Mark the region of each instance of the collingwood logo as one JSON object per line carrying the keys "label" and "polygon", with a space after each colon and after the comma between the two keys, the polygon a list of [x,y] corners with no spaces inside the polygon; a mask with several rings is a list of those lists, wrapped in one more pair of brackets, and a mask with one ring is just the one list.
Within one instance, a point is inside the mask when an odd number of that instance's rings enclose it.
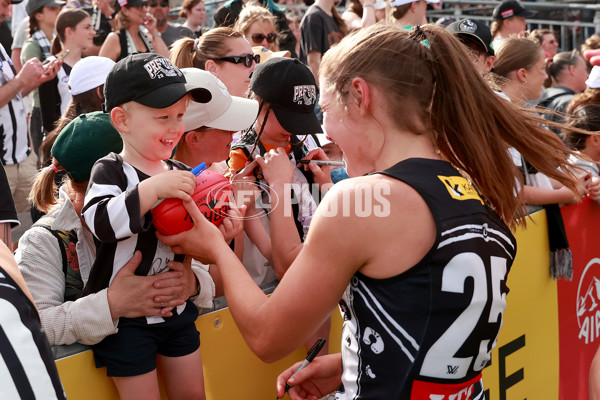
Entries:
{"label": "collingwood logo", "polygon": [[461,32],[466,32],[473,33],[476,31],[476,27],[474,23],[473,22],[469,20],[462,21],[459,25],[458,31]]}
{"label": "collingwood logo", "polygon": [[152,80],[156,78],[160,79],[166,77],[175,77],[183,74],[177,69],[174,66],[168,59],[162,57],[153,60],[143,65]]}
{"label": "collingwood logo", "polygon": [[315,85],[302,85],[298,86],[294,86],[294,93],[293,102],[299,105],[305,105],[310,106],[316,104],[316,89]]}

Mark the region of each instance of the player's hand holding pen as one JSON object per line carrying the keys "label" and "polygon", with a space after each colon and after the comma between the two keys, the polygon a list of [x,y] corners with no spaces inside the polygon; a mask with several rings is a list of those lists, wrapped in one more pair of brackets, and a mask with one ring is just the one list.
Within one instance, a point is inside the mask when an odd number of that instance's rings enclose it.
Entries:
{"label": "player's hand holding pen", "polygon": [[312,172],[314,181],[316,183],[321,187],[324,185],[332,185],[331,172],[332,166],[344,166],[343,162],[334,161],[330,161],[322,148],[317,148],[310,151],[303,159],[298,161],[298,168],[303,168]]}
{"label": "player's hand holding pen", "polygon": [[[342,369],[341,354],[338,353],[314,358],[312,362],[306,364],[306,360],[295,364],[283,372],[278,376],[276,386],[278,399],[283,398],[289,387],[288,394],[292,400],[314,400],[319,399],[336,390],[340,386]],[[297,371],[304,362],[305,367]]]}

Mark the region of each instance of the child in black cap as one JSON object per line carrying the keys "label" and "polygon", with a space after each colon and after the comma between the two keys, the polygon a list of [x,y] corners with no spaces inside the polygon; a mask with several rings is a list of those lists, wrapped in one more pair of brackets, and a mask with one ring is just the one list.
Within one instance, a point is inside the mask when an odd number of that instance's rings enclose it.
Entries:
{"label": "child in black cap", "polygon": [[[262,156],[269,151],[283,148],[294,166],[311,151],[318,147],[311,134],[321,133],[322,129],[313,111],[317,100],[317,88],[315,80],[308,67],[295,59],[277,57],[257,65],[251,79],[250,88],[253,97],[259,101],[259,115],[253,127],[243,135],[239,142],[232,146],[228,163],[231,171],[240,171],[258,155]],[[314,200],[306,187],[313,181],[311,172],[305,174],[295,167],[293,183],[302,184],[304,190],[296,194],[299,199],[299,209],[294,214],[297,220],[296,225],[301,238],[305,237],[313,213],[316,208]]]}
{"label": "child in black cap", "polygon": [[[263,156],[268,152],[277,152],[289,158],[281,169],[290,172],[290,180],[283,183],[292,185],[292,200],[284,189],[280,194],[274,195],[275,188],[271,187],[269,191],[263,191],[261,199],[265,209],[272,207],[280,215],[287,202],[292,204],[289,215],[293,215],[296,230],[290,224],[279,230],[282,225],[272,221],[271,236],[266,230],[260,220],[252,217],[263,212],[250,205],[246,213],[245,228],[248,236],[274,268],[277,278],[281,279],[293,260],[289,255],[288,248],[304,241],[313,215],[316,209],[315,198],[320,198],[318,193],[320,184],[331,183],[327,166],[323,170],[313,162],[301,169],[296,166],[301,159],[328,159],[323,150],[319,148],[312,134],[321,133],[322,129],[314,112],[318,91],[314,77],[308,67],[296,59],[276,57],[257,65],[251,79],[250,86],[252,97],[259,101],[259,114],[255,125],[231,148],[229,166],[234,171],[239,171],[258,156]],[[254,175],[259,177],[259,189],[268,188],[273,182],[261,178],[258,172]],[[322,328],[321,336],[328,335],[329,327],[328,321]],[[270,198],[279,197],[278,204],[270,204]],[[314,341],[313,336],[306,341],[308,349]],[[325,176],[328,182],[323,182],[314,178]],[[273,221],[283,221],[275,215]],[[255,270],[257,265],[249,268]]]}
{"label": "child in black cap", "polygon": [[[170,198],[191,199],[195,185],[195,178],[185,165],[169,159],[184,131],[183,116],[189,100],[190,91],[196,101],[207,103],[211,96],[206,90],[187,83],[183,74],[167,59],[159,55],[143,53],[129,56],[117,63],[108,76],[105,85],[105,111],[110,113],[111,121],[123,138],[123,151],[119,154],[111,153],[97,162],[93,167],[82,213],[86,223],[92,232],[101,242],[84,294],[93,293],[110,285],[114,276],[133,255],[135,251],[142,251],[142,260],[136,271],[136,275],[155,275],[168,270],[170,261],[182,261],[184,256],[173,254],[170,248],[157,240],[149,210],[161,199]],[[198,315],[198,309],[189,301],[161,315],[119,320],[119,331],[93,347],[97,367],[106,366],[108,376],[112,376],[121,398],[158,398],[159,394],[156,378],[157,361],[166,377],[168,396],[176,398],[204,398],[203,381],[196,376],[202,367],[199,349],[199,337],[194,322]]]}

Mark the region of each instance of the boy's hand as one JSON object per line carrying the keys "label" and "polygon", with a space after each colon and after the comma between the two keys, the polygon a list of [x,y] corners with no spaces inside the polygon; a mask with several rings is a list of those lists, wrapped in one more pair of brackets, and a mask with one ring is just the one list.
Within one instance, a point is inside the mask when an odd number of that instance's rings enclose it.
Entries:
{"label": "boy's hand", "polygon": [[152,186],[158,199],[177,198],[184,200],[190,199],[194,192],[196,182],[196,178],[190,171],[172,170],[151,177],[147,180]]}
{"label": "boy's hand", "polygon": [[246,209],[246,206],[242,205],[239,209],[235,204],[232,204],[227,217],[223,220],[222,224],[218,227],[222,234],[226,242],[229,244],[233,238],[243,231],[244,227],[244,217]]}

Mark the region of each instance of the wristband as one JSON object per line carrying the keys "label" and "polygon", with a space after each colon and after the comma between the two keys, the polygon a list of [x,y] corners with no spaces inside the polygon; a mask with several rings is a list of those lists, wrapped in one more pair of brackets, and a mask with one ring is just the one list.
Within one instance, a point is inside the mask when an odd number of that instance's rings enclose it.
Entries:
{"label": "wristband", "polygon": [[363,5],[363,8],[367,8],[368,7],[372,8],[375,6],[372,4],[367,4]]}
{"label": "wristband", "polygon": [[162,37],[162,34],[159,32],[156,33],[153,35],[152,36],[153,41],[156,37]]}

